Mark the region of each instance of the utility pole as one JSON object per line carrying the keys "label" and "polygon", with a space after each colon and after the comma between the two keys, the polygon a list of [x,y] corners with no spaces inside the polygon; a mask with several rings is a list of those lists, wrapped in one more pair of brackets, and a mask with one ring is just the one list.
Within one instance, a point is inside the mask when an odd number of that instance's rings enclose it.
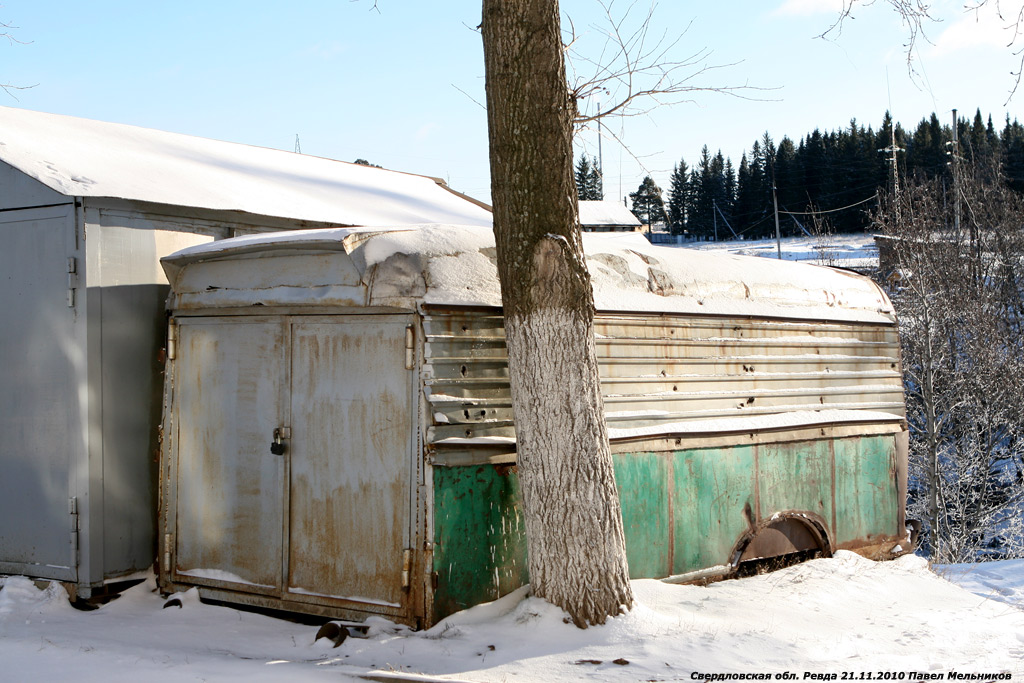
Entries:
{"label": "utility pole", "polygon": [[717,200],[713,198],[713,214],[714,234],[714,238],[716,243],[718,241],[717,218],[717,210],[718,212],[717,204]]}
{"label": "utility pole", "polygon": [[780,261],[782,259],[781,250],[781,238],[779,221],[779,217],[776,186],[773,176],[773,195],[774,213],[777,248],[777,257]]}
{"label": "utility pole", "polygon": [[899,179],[897,164],[897,152],[901,152],[906,151],[902,148],[897,147],[895,139],[895,122],[891,123],[891,143],[889,147],[877,150],[881,153],[890,153],[892,157],[888,160],[891,165],[893,194],[895,210],[895,224],[898,228],[901,224],[901,213]]}
{"label": "utility pole", "polygon": [[955,107],[952,111],[953,120],[952,137],[951,160],[954,194],[955,199],[954,204],[954,235],[960,236],[961,216],[961,204],[959,170],[959,153],[958,144],[959,140],[958,131],[957,110]]}
{"label": "utility pole", "polygon": [[603,188],[603,165],[602,142],[602,132],[601,109],[600,103],[597,103],[597,110],[598,136],[598,149],[599,153],[598,164],[598,178],[599,184],[598,188],[601,201],[604,197]]}

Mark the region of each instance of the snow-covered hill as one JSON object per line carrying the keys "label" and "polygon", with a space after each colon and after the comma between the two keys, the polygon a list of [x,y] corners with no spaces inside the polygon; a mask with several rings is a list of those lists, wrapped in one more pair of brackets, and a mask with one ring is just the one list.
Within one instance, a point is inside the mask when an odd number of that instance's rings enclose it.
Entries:
{"label": "snow-covered hill", "polygon": [[106,681],[250,680],[255,681],[374,680],[551,681],[691,681],[722,673],[771,674],[773,680],[810,680],[806,675],[834,673],[852,680],[954,680],[949,674],[1012,674],[1015,681],[1024,678],[1024,561],[944,568],[940,572],[964,588],[932,572],[923,559],[911,556],[880,564],[843,551],[833,558],[818,560],[770,574],[703,587],[670,585],[647,579],[633,582],[640,605],[605,626],[582,631],[565,622],[561,611],[520,591],[501,600],[460,613],[427,632],[418,633],[375,619],[368,639],[351,638],[335,649],[325,641],[314,643],[315,627],[199,602],[192,593],[183,595],[183,608],[165,608],[150,579],[95,612],[79,612],[70,607],[58,586],[40,590],[25,578],[7,578],[0,594],[0,679]]}

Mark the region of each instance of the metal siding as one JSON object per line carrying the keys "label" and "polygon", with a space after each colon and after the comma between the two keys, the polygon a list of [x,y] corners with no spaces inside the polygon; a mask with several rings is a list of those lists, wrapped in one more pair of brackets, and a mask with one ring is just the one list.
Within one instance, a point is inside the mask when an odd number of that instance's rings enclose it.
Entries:
{"label": "metal siding", "polygon": [[816,515],[827,524],[829,528],[834,528],[834,487],[832,445],[831,439],[787,444],[769,444],[758,446],[756,472],[758,491],[757,521],[767,520],[777,513],[794,511]]}
{"label": "metal siding", "polygon": [[[681,575],[731,564],[740,542],[781,512],[797,511],[819,522],[833,546],[838,532],[850,547],[864,547],[866,537],[896,539],[899,514],[897,476],[886,477],[877,455],[892,449],[904,412],[896,325],[697,316],[599,314],[596,320],[597,346],[608,427],[621,429],[821,409],[867,410],[891,414],[891,422],[868,427],[851,424],[798,427],[741,434],[704,448],[697,436],[667,431],[642,443],[617,442],[614,460],[626,534],[627,556],[633,578]],[[423,316],[427,449],[434,462],[435,570],[438,574],[434,618],[499,595],[486,589],[492,574],[515,566],[493,551],[496,525],[519,519],[518,504],[494,488],[495,462],[513,462],[515,448],[502,317],[488,310],[430,308]],[[519,544],[525,557],[525,538],[500,536],[502,544]],[[833,443],[840,444],[838,474],[834,473]],[[885,436],[861,437],[865,429],[879,429]],[[528,582],[525,569],[509,576]],[[504,486],[517,486],[513,476]]]}
{"label": "metal siding", "polygon": [[900,536],[899,511],[902,502],[897,498],[896,473],[896,445],[893,438],[864,437],[859,439],[839,440],[834,441],[836,492],[836,520],[834,534],[837,547],[855,546],[882,536]]}
{"label": "metal siding", "polygon": [[154,515],[156,479],[157,426],[160,422],[160,404],[162,380],[159,353],[165,333],[166,318],[161,309],[169,291],[167,285],[119,285],[101,288],[102,306],[101,344],[103,409],[102,416],[103,449],[102,468],[104,475],[101,488],[103,507],[103,561],[101,571],[104,577],[116,573],[147,569],[152,565],[154,554]]}
{"label": "metal siding", "polygon": [[756,508],[755,456],[753,447],[740,446],[731,448],[686,450],[673,453],[672,503],[675,544],[671,574],[676,575],[710,567],[729,563],[735,543],[751,524],[745,511]]}
{"label": "metal siding", "polygon": [[0,210],[17,209],[24,207],[39,207],[62,203],[71,205],[74,201],[71,197],[58,193],[35,179],[5,162],[0,161]]}
{"label": "metal siding", "polygon": [[0,320],[0,434],[0,542],[0,571],[70,581],[78,579],[72,539],[74,522],[68,499],[79,494],[73,477],[85,454],[84,429],[80,407],[85,381],[85,360],[80,338],[84,320],[84,297],[76,301],[76,308],[68,307],[68,258],[76,255],[73,206],[9,212],[0,216]]}
{"label": "metal siding", "polygon": [[375,606],[402,607],[406,596],[402,583],[403,550],[407,547],[411,524],[409,500],[410,473],[411,373],[405,369],[406,322],[361,322],[299,322],[292,325],[291,460],[288,584],[290,592],[302,595],[330,596]]}
{"label": "metal siding", "polygon": [[525,528],[522,520],[518,479],[514,470],[507,466],[476,465],[467,467],[438,467],[433,469],[434,493],[434,529],[433,570],[438,578],[433,597],[434,608],[433,623],[452,613],[479,603],[494,600],[528,582]]}
{"label": "metal siding", "polygon": [[274,428],[284,424],[280,401],[281,383],[286,376],[286,340],[282,323],[275,321],[188,319],[181,321],[177,351],[175,397],[177,432],[177,475],[175,571],[228,584],[239,590],[279,590],[282,582],[283,475],[284,459],[269,452]]}
{"label": "metal siding", "polygon": [[671,575],[674,534],[670,487],[672,482],[671,471],[671,457],[665,454],[638,453],[614,458],[615,477],[620,497],[630,578],[644,578]]}
{"label": "metal siding", "polygon": [[82,518],[80,583],[95,585],[108,578],[148,568],[153,562],[155,546],[155,454],[162,379],[159,351],[167,330],[165,306],[169,289],[159,263],[160,257],[181,248],[213,239],[209,236],[181,231],[151,229],[138,218],[111,214],[90,200],[85,207],[86,265],[82,285],[88,301],[89,453],[87,495],[82,496]]}
{"label": "metal siding", "polygon": [[[597,346],[608,427],[614,430],[716,418],[766,415],[803,410],[839,409],[889,412],[898,420],[905,416],[896,326],[833,322],[803,322],[671,315],[598,315],[596,320]],[[514,437],[502,318],[480,311],[436,310],[425,316],[425,387],[431,415],[427,442],[488,436]]]}

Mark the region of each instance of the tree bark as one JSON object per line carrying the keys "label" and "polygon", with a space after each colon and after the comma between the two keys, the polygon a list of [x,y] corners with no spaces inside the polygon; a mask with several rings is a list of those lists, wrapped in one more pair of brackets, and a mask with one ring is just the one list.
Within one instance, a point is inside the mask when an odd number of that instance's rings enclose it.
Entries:
{"label": "tree bark", "polygon": [[532,593],[566,610],[579,628],[601,623],[632,605],[620,508],[605,423],[594,340],[592,291],[583,253],[573,172],[572,123],[576,108],[567,88],[557,0],[483,0],[482,32],[485,62],[492,196],[499,277],[501,285],[531,585]]}

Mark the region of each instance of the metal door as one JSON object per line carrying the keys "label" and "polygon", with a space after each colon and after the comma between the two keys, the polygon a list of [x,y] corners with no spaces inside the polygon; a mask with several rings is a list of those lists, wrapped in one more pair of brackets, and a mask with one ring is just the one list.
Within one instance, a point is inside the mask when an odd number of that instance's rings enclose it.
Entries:
{"label": "metal door", "polygon": [[71,208],[64,206],[8,212],[0,221],[0,407],[0,573],[17,573],[65,581],[78,580],[78,495],[86,499],[88,478],[79,476],[84,470],[86,439],[82,418],[86,397],[85,344],[81,334],[85,311],[78,296],[78,262],[73,258],[75,229]]}
{"label": "metal door", "polygon": [[285,326],[278,321],[219,318],[181,320],[175,382],[178,427],[175,550],[175,571],[179,580],[258,593],[279,594],[282,583],[282,549],[285,460],[270,451],[275,429],[284,425],[281,405],[282,388],[287,386],[287,354]]}
{"label": "metal door", "polygon": [[288,563],[288,598],[294,600],[316,600],[324,597],[356,604],[349,607],[382,613],[394,613],[404,606],[403,552],[409,546],[412,419],[410,373],[406,368],[406,319],[355,317],[292,324],[289,558]]}

